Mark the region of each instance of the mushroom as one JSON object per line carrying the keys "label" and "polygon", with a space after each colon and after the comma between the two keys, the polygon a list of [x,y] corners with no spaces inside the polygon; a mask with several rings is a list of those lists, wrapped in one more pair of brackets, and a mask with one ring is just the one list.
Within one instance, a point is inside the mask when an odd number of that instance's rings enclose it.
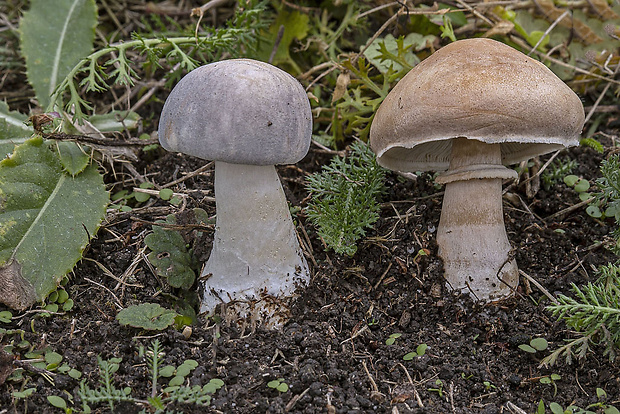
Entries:
{"label": "mushroom", "polygon": [[502,208],[502,180],[517,178],[517,173],[505,166],[565,147],[577,145],[584,122],[584,109],[578,96],[543,64],[502,43],[490,39],[483,38],[456,41],[442,48],[413,68],[391,91],[377,110],[370,130],[370,142],[380,165],[396,171],[444,171],[434,181],[446,185],[440,221],[437,232],[438,253],[444,262],[444,275],[451,289],[468,293],[478,300],[489,301],[511,296],[518,284],[518,270],[505,229]]}
{"label": "mushroom", "polygon": [[246,59],[232,59],[202,66],[190,72],[174,87],[163,107],[158,131],[161,144],[165,149],[215,161],[216,224],[212,251],[200,277],[205,283],[201,312],[213,313],[218,304],[233,302],[229,306],[237,315],[255,317],[266,321],[268,326],[279,326],[286,318],[287,304],[298,285],[305,285],[309,280],[309,270],[298,241],[295,229],[275,165],[296,163],[307,154],[311,140],[312,120],[310,104],[304,89],[297,80],[287,73],[267,63]]}

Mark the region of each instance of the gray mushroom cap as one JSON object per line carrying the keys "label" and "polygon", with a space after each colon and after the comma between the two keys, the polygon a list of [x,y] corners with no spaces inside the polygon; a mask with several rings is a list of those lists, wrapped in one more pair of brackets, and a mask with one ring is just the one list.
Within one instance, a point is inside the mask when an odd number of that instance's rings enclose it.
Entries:
{"label": "gray mushroom cap", "polygon": [[310,104],[303,87],[294,77],[274,66],[263,62],[247,59],[232,59],[201,66],[188,74],[175,86],[165,102],[161,115],[158,132],[161,145],[167,150],[189,154],[200,158],[236,164],[261,165],[292,164],[299,161],[307,154],[311,140],[312,126],[312,117]]}
{"label": "gray mushroom cap", "polygon": [[379,163],[389,169],[401,171],[447,170],[454,138],[463,137],[491,144],[501,143],[502,164],[508,165],[567,146],[577,145],[584,122],[584,109],[579,97],[550,70],[543,64],[504,44],[490,39],[468,39],[454,42],[442,48],[413,68],[393,89],[379,107],[371,126],[370,141]]}

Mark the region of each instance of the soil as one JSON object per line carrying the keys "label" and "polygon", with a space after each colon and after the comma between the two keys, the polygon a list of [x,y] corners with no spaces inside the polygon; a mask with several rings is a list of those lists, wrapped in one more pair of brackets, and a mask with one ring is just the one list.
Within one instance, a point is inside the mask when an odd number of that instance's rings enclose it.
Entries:
{"label": "soil", "polygon": [[[300,291],[289,321],[281,330],[265,330],[260,326],[231,324],[199,317],[190,332],[169,328],[159,333],[121,326],[115,318],[121,307],[148,302],[172,309],[179,294],[156,275],[145,258],[145,239],[153,222],[171,214],[199,207],[214,215],[212,168],[173,186],[174,191],[186,194],[186,203],[176,207],[155,197],[127,213],[112,211],[71,275],[67,289],[75,304],[72,310],[43,318],[40,310],[13,313],[13,319],[2,328],[23,330],[23,338],[37,349],[48,349],[61,353],[66,364],[83,372],[83,378],[93,389],[99,386],[97,359],[123,358],[112,379],[117,388],[131,387],[133,396],[146,400],[152,387],[140,346],[148,347],[156,337],[162,344],[164,363],[178,365],[190,358],[200,363],[186,378],[188,385],[203,385],[217,377],[225,383],[214,395],[209,408],[177,404],[166,409],[184,413],[530,413],[535,412],[540,400],[582,407],[597,403],[597,387],[606,391],[607,402],[620,407],[620,358],[612,363],[596,345],[585,360],[575,360],[569,366],[562,358],[553,367],[540,367],[541,358],[578,336],[545,310],[550,300],[536,285],[523,276],[517,294],[509,300],[482,305],[445,289],[435,238],[441,210],[442,188],[434,186],[429,173],[411,179],[389,172],[379,221],[367,234],[353,257],[341,256],[326,248],[302,210],[295,217],[313,277],[308,287]],[[504,198],[505,222],[519,268],[552,295],[571,294],[571,284],[581,285],[596,279],[596,268],[618,259],[605,248],[615,223],[590,218],[582,208],[551,216],[581,202],[575,191],[561,182],[528,195],[524,185],[510,186]],[[77,411],[81,406],[78,396],[80,381],[59,373],[42,375],[27,362],[23,351],[19,360],[0,351],[0,413],[58,413],[46,396],[62,396]],[[147,178],[159,187],[203,167],[205,161],[160,150],[138,153],[135,161],[105,163],[107,181],[113,192],[132,188]],[[288,200],[297,208],[306,206],[305,175],[319,170],[333,155],[313,146],[307,158],[295,166],[278,167]],[[24,81],[23,62],[3,76],[1,99],[8,99],[12,108],[28,114],[35,95]],[[564,151],[558,157],[579,161],[574,173],[595,183],[601,160],[612,151],[612,142],[606,142],[606,152],[602,155],[585,146]],[[143,132],[154,131],[167,91],[159,90],[139,111],[145,120]],[[141,20],[143,1],[119,2],[124,25]],[[213,236],[212,227],[198,241],[186,234],[201,262],[207,260]],[[548,350],[531,354],[517,347],[541,336],[549,342]],[[115,413],[138,413],[146,406],[117,403]],[[19,334],[0,336],[0,347],[23,341]],[[17,367],[25,368],[24,381],[3,380]],[[268,382],[281,378],[289,387],[285,393],[268,387]],[[405,361],[403,357],[425,343],[428,347],[425,354]],[[36,391],[27,398],[15,399],[12,392],[35,387]],[[17,34],[6,47],[18,55]],[[91,405],[95,413],[111,412],[106,405]],[[591,103],[600,95],[594,89],[585,101]],[[11,0],[9,10],[17,10],[23,3]],[[390,346],[385,342],[392,334],[401,334]],[[112,100],[110,93],[88,99]],[[561,378],[551,383],[544,383],[553,373]],[[618,137],[618,130],[611,128],[606,136]],[[101,21],[115,27],[102,11]],[[17,13],[12,12],[13,26],[17,27]],[[124,96],[124,88],[118,87],[116,96]],[[379,27],[391,14],[375,22]]]}
{"label": "soil", "polygon": [[[256,326],[199,320],[188,338],[173,328],[154,333],[121,326],[115,319],[119,307],[148,301],[171,307],[171,289],[152,273],[143,258],[144,236],[151,230],[148,223],[164,217],[171,205],[154,199],[150,206],[127,213],[112,213],[74,272],[68,290],[75,303],[73,311],[43,319],[36,312],[19,315],[8,327],[24,329],[24,337],[39,348],[48,347],[62,354],[66,363],[82,371],[92,388],[98,386],[97,358],[122,357],[120,368],[113,376],[117,387],[132,387],[134,397],[147,396],[151,386],[143,358],[138,353],[140,344],[148,347],[156,337],[162,343],[165,363],[177,365],[190,358],[200,363],[188,378],[188,383],[204,385],[212,378],[220,378],[226,384],[214,396],[209,409],[190,405],[171,406],[179,412],[270,413],[486,413],[524,412],[533,413],[540,400],[583,407],[597,402],[596,388],[605,389],[610,403],[620,403],[620,380],[618,363],[611,363],[598,349],[585,360],[543,368],[538,363],[549,351],[530,355],[517,347],[533,338],[544,337],[553,351],[574,336],[563,322],[556,321],[544,307],[550,303],[539,289],[522,278],[517,296],[509,300],[482,306],[446,290],[442,281],[442,264],[436,253],[435,235],[441,209],[442,193],[425,173],[412,180],[388,172],[388,189],[377,226],[368,232],[354,257],[343,257],[325,249],[313,226],[299,213],[299,230],[311,244],[305,246],[313,277],[308,288],[300,292],[290,320],[281,330],[271,331]],[[528,199],[521,187],[513,187],[504,203],[507,230],[520,268],[553,294],[569,293],[571,283],[582,284],[594,279],[594,268],[617,259],[599,243],[608,239],[611,225],[590,218],[581,208],[549,221],[544,218],[579,202],[576,192],[560,182]],[[53,384],[35,373],[26,387],[36,387],[36,392],[24,402],[9,397],[22,384],[6,383],[1,387],[0,412],[55,412],[45,397],[67,391],[79,407],[77,392],[79,382],[64,374],[53,375]],[[160,186],[202,167],[202,160],[161,151],[155,157],[143,154],[136,168]],[[304,205],[303,173],[315,171],[330,158],[315,148],[298,167],[279,167],[285,189],[293,205]],[[200,200],[212,192],[212,169],[185,181],[176,189],[190,194],[185,210],[199,206],[214,215],[215,204]],[[602,155],[582,146],[562,153],[580,163],[575,173],[594,180]],[[425,354],[407,362],[402,357],[422,344],[429,346]],[[266,386],[269,381],[281,378],[290,386],[286,393]],[[124,404],[116,407],[116,412],[136,413],[145,407]],[[202,258],[207,258],[212,231],[205,236]],[[541,376],[560,375],[555,384],[540,383]],[[131,273],[131,284],[118,283],[118,278]],[[388,346],[386,340],[393,334],[403,334]],[[109,412],[108,406],[100,405],[93,412]],[[416,257],[418,250],[426,248],[429,254]],[[165,210],[162,214],[152,214],[158,207]]]}

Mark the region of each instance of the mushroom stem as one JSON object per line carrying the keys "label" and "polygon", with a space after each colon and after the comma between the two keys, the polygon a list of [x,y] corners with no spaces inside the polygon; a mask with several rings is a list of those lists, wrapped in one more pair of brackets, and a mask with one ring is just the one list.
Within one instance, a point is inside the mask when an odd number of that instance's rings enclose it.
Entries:
{"label": "mushroom stem", "polygon": [[262,299],[273,297],[284,300],[292,296],[298,284],[307,284],[309,277],[308,267],[300,248],[285,196],[278,176],[274,166],[245,165],[215,162],[216,227],[212,251],[202,273],[205,287],[201,311],[212,312],[218,304],[236,301],[251,303],[248,309],[260,312],[261,319],[274,313]]}
{"label": "mushroom stem", "polygon": [[444,275],[451,288],[467,293],[479,300],[487,301],[504,298],[511,295],[518,284],[518,270],[515,260],[510,258],[511,245],[508,240],[504,223],[502,201],[502,179],[515,177],[516,173],[501,164],[501,149],[499,144],[486,144],[479,141],[459,138],[453,140],[449,171],[436,179],[438,183],[446,184],[442,210],[437,236],[439,254],[444,262]]}

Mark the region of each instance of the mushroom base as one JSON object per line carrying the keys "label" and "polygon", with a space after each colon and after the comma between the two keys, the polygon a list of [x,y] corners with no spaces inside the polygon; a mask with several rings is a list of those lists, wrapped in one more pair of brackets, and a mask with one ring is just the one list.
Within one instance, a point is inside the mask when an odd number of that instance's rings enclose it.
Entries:
{"label": "mushroom base", "polygon": [[284,193],[274,166],[253,166],[215,162],[216,226],[212,252],[203,270],[201,279],[205,282],[201,312],[213,313],[217,305],[225,303],[226,313],[232,317],[259,319],[271,327],[278,327],[287,318],[288,304],[298,285],[306,285],[309,280],[309,271],[299,245]]}

